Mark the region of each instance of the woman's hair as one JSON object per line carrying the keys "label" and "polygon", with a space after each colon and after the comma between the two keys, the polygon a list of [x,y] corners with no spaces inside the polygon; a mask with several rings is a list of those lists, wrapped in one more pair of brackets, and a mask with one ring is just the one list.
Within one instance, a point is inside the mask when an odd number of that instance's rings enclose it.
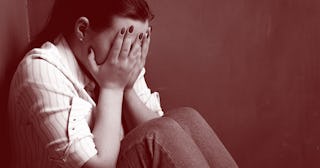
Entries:
{"label": "woman's hair", "polygon": [[109,26],[111,26],[113,17],[116,16],[124,17],[142,21],[152,20],[154,16],[151,12],[147,3],[145,0],[56,0],[49,18],[49,21],[43,31],[39,33],[36,37],[30,44],[30,49],[36,47],[37,47],[46,41],[52,41],[56,36],[60,34],[67,35],[73,31],[75,23],[78,18],[83,16],[89,19],[91,28],[96,31],[100,31]]}

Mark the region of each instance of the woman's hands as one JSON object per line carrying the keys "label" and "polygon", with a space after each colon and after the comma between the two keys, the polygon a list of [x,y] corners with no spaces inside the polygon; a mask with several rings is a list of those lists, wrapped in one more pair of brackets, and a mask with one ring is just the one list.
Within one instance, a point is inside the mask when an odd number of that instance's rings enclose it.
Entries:
{"label": "woman's hands", "polygon": [[[115,167],[120,148],[122,121],[122,108],[124,97],[124,90],[132,87],[135,81],[144,65],[148,50],[150,38],[144,33],[136,38],[133,32],[133,27],[130,27],[127,31],[123,28],[121,31],[117,33],[115,38],[109,51],[106,59],[103,63],[98,65],[95,60],[93,51],[91,51],[88,58],[89,60],[88,70],[95,79],[99,86],[100,87],[99,96],[95,110],[95,120],[92,132],[94,136],[94,140],[98,153],[87,161],[83,167]],[[135,97],[135,101],[139,99]]]}
{"label": "woman's hands", "polygon": [[146,59],[148,53],[150,41],[150,37],[151,33],[150,27],[149,26],[147,33],[142,33],[139,35],[139,39],[141,38],[142,43],[139,48],[138,46],[137,49],[137,54],[140,55],[140,59],[138,59],[134,68],[130,75],[130,78],[126,87],[124,88],[127,90],[133,88],[133,86],[139,75],[141,71],[145,65]]}
{"label": "woman's hands", "polygon": [[[106,61],[102,64],[98,65],[95,60],[93,51],[90,52],[89,57],[90,69],[88,69],[98,83],[101,89],[117,89],[123,90],[128,88],[132,88],[134,83],[138,76],[141,70],[144,66],[149,46],[150,40],[150,35],[145,33],[138,34],[138,37],[134,37],[132,33],[134,31],[132,25],[127,31],[123,28],[118,32],[108,53]],[[147,32],[150,33],[150,28]]]}

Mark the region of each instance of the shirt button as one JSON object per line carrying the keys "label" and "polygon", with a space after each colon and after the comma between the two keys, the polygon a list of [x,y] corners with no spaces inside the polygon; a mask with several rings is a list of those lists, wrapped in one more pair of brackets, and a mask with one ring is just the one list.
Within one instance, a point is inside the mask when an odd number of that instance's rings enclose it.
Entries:
{"label": "shirt button", "polygon": [[76,128],[72,128],[73,132],[75,129]]}
{"label": "shirt button", "polygon": [[76,121],[76,118],[74,118],[73,121]]}

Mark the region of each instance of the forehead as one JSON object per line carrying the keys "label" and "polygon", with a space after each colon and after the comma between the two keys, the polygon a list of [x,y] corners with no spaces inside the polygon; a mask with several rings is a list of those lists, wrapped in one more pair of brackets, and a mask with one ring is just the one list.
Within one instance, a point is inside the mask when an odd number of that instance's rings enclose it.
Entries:
{"label": "forehead", "polygon": [[113,28],[119,30],[124,27],[125,28],[129,28],[131,25],[134,26],[134,32],[138,32],[139,33],[148,31],[149,23],[147,19],[145,22],[138,20],[136,20],[128,18],[115,16],[113,19],[112,29]]}

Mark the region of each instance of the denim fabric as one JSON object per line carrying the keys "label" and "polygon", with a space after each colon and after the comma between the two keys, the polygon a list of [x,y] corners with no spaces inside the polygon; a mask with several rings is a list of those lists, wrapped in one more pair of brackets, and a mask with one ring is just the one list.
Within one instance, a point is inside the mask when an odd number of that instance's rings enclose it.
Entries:
{"label": "denim fabric", "polygon": [[126,135],[121,144],[117,167],[120,168],[207,168],[211,167],[216,168],[233,168],[238,167],[229,153],[211,128],[198,112],[190,108],[180,108],[168,112],[162,117],[147,122],[137,127]]}

